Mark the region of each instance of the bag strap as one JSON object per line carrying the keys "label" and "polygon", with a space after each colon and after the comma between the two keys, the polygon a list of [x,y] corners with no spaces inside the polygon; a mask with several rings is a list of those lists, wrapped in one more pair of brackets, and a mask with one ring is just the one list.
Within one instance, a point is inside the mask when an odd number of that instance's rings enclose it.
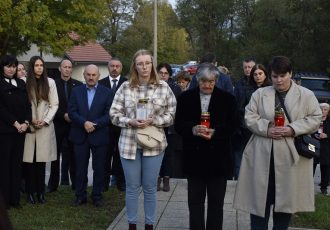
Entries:
{"label": "bag strap", "polygon": [[276,95],[278,98],[285,113],[285,114],[287,117],[290,123],[291,123],[291,119],[286,109],[283,98],[281,97],[278,91],[276,91]]}

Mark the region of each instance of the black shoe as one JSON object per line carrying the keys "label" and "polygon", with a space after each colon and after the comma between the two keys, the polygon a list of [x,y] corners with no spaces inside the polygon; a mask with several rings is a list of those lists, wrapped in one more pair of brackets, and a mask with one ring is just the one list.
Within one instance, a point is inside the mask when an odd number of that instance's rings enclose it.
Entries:
{"label": "black shoe", "polygon": [[57,191],[57,188],[47,188],[47,193],[51,193]]}
{"label": "black shoe", "polygon": [[107,192],[109,189],[109,184],[104,184],[103,187],[103,192]]}
{"label": "black shoe", "polygon": [[87,203],[87,199],[86,198],[84,199],[76,198],[74,202],[73,201],[73,206],[75,206],[75,207],[83,205]]}
{"label": "black shoe", "polygon": [[37,194],[37,199],[40,204],[44,204],[46,201],[43,193],[39,194]]}
{"label": "black shoe", "polygon": [[124,183],[117,183],[117,189],[122,192],[126,191],[126,184]]}
{"label": "black shoe", "polygon": [[10,204],[11,207],[17,209],[22,209],[22,206],[18,203],[14,204]]}
{"label": "black shoe", "polygon": [[27,199],[28,203],[33,204],[37,203],[36,202],[35,198],[33,194],[27,194]]}
{"label": "black shoe", "polygon": [[61,181],[61,183],[59,184],[64,185],[70,185],[69,182],[70,181]]}
{"label": "black shoe", "polygon": [[328,189],[321,189],[321,192],[322,194],[327,196],[328,195],[327,190]]}
{"label": "black shoe", "polygon": [[97,207],[103,207],[104,205],[102,199],[98,199],[100,200],[93,201],[94,206]]}

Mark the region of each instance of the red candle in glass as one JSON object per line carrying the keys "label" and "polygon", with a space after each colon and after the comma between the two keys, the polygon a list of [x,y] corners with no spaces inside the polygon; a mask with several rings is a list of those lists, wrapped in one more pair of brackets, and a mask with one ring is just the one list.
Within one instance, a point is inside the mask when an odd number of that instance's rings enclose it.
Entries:
{"label": "red candle in glass", "polygon": [[203,125],[207,127],[208,128],[210,128],[210,116],[209,112],[202,112],[200,121],[200,125]]}
{"label": "red candle in glass", "polygon": [[275,111],[275,116],[274,120],[275,126],[284,126],[285,120],[284,112],[282,109],[279,111]]}

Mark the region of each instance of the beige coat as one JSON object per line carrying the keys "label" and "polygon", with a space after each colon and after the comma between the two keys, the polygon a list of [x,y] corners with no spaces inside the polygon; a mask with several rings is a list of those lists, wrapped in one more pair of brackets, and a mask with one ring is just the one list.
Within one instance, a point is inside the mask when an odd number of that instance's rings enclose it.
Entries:
{"label": "beige coat", "polygon": [[31,102],[32,106],[32,119],[42,120],[49,124],[43,127],[44,128],[32,130],[32,133],[26,134],[24,150],[23,162],[27,162],[32,163],[35,149],[36,145],[36,162],[48,162],[53,161],[57,159],[57,153],[55,132],[54,128],[53,119],[58,108],[58,102],[59,104],[55,80],[48,78],[50,88],[49,97],[49,102],[42,100],[38,103],[34,100]]}
{"label": "beige coat", "polygon": [[[264,217],[266,201],[270,163],[271,148],[273,144],[275,168],[275,183],[276,191],[275,212],[279,212],[292,213],[306,211],[314,211],[313,160],[302,157],[296,151],[292,137],[288,137],[281,140],[273,140],[267,137],[267,131],[269,122],[273,121],[274,116],[275,92],[274,88],[270,86],[258,90],[253,94],[249,103],[245,109],[245,119],[247,126],[253,133],[243,153],[241,167],[233,204],[234,208],[245,211],[252,214]],[[289,124],[295,130],[295,135],[308,134],[313,133],[319,126],[322,114],[320,109],[319,104],[312,91],[299,86],[292,82],[292,84],[285,98],[285,105],[293,123]],[[286,125],[289,123],[286,118]]]}

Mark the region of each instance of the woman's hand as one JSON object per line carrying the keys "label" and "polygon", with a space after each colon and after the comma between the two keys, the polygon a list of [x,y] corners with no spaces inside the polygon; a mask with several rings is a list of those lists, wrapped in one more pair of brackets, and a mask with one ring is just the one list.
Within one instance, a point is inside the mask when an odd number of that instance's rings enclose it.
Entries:
{"label": "woman's hand", "polygon": [[152,118],[147,118],[149,119],[143,120],[132,119],[128,122],[129,124],[129,125],[135,128],[142,128],[142,129],[147,127],[148,126],[152,124],[153,120]]}
{"label": "woman's hand", "polygon": [[291,127],[287,126],[280,127],[276,126],[272,126],[268,128],[268,132],[267,133],[268,137],[272,138],[273,139],[282,139],[284,137],[292,137],[294,134],[293,129]]}
{"label": "woman's hand", "polygon": [[193,127],[193,133],[195,136],[199,136],[205,139],[210,140],[212,136],[214,133],[214,129],[210,129],[203,125],[197,125]]}
{"label": "woman's hand", "polygon": [[328,137],[326,133],[321,133],[317,136],[319,136],[319,139],[324,139],[328,138]]}
{"label": "woman's hand", "polygon": [[46,122],[44,121],[36,120],[32,120],[32,124],[36,129],[40,129],[46,125]]}

